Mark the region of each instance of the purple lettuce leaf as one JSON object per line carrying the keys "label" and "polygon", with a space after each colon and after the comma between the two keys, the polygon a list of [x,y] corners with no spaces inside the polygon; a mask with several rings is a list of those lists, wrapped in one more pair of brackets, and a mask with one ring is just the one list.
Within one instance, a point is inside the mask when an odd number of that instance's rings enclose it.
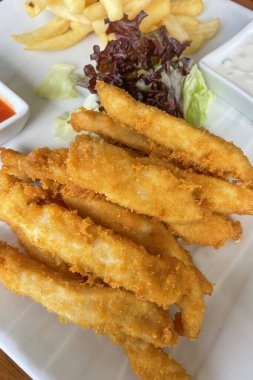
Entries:
{"label": "purple lettuce leaf", "polygon": [[121,20],[112,22],[105,20],[108,25],[107,34],[115,33],[116,39],[109,41],[104,50],[101,51],[100,47],[96,45],[93,48],[93,53],[90,57],[95,63],[95,69],[91,64],[84,66],[85,79],[82,84],[92,92],[95,92],[96,79],[101,80],[109,84],[122,88],[128,92],[137,100],[156,107],[168,113],[178,117],[183,117],[181,97],[183,84],[185,76],[188,75],[194,63],[191,59],[184,57],[180,57],[187,46],[189,46],[190,42],[181,43],[171,36],[169,34],[164,26],[149,33],[141,33],[140,28],[141,21],[148,15],[142,11],[137,16],[134,20],[129,20],[126,14]]}

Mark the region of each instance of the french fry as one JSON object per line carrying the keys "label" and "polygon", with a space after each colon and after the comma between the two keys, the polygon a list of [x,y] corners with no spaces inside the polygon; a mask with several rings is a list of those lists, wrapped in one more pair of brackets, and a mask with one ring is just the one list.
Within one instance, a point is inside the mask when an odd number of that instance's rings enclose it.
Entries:
{"label": "french fry", "polygon": [[145,9],[145,11],[148,15],[142,22],[140,26],[141,31],[144,32],[148,32],[152,27],[154,25],[158,24],[164,18],[170,14],[170,1],[166,0],[159,0],[161,1],[156,1],[151,4],[150,6]]}
{"label": "french fry", "polygon": [[88,6],[84,9],[83,14],[84,15],[91,21],[93,21],[103,19],[107,17],[107,15],[106,11],[104,7],[100,2],[97,2]]}
{"label": "french fry", "polygon": [[83,14],[75,14],[71,13],[65,5],[61,0],[53,0],[49,5],[47,8],[48,10],[57,16],[61,18],[86,25],[91,25],[91,23],[89,19]]}
{"label": "french fry", "polygon": [[203,35],[199,34],[197,35],[192,35],[190,36],[190,40],[192,41],[190,46],[186,48],[185,52],[184,50],[184,55],[186,56],[194,53],[202,47],[205,42],[205,39]]}
{"label": "french fry", "polygon": [[174,14],[197,16],[201,14],[204,8],[203,1],[201,0],[171,0],[171,13]]}
{"label": "french fry", "polygon": [[76,14],[80,13],[84,10],[86,3],[86,1],[84,0],[64,0],[64,2],[66,6],[70,12]]}
{"label": "french fry", "polygon": [[104,7],[107,13],[107,15],[110,21],[114,21],[119,20],[123,17],[123,12],[122,1],[120,0],[100,0],[101,3]]}
{"label": "french fry", "polygon": [[71,22],[71,29],[67,32],[61,35],[51,39],[39,42],[35,44],[27,45],[26,50],[45,50],[52,51],[65,49],[69,47],[74,45],[82,40],[92,31],[92,27],[75,22]]}
{"label": "french fry", "polygon": [[35,17],[37,16],[46,9],[46,7],[50,4],[52,0],[33,0],[29,1],[24,4],[24,8],[29,16],[31,17]]}
{"label": "french fry", "polygon": [[198,35],[203,35],[206,41],[206,39],[208,39],[212,38],[218,31],[220,26],[220,20],[217,18],[207,22],[201,22],[195,25],[191,25],[185,26],[186,31],[191,35],[197,36]]}
{"label": "french fry", "polygon": [[136,17],[139,12],[143,9],[147,8],[150,5],[151,1],[152,0],[137,0],[139,1],[133,0],[127,1],[125,0],[123,3],[123,10],[125,14],[127,14],[130,19],[132,19]]}
{"label": "french fry", "polygon": [[97,2],[97,0],[86,0],[86,6],[89,6]]}
{"label": "french fry", "polygon": [[97,20],[92,22],[92,26],[93,30],[96,34],[101,40],[105,45],[106,45],[108,41],[108,37],[106,33],[106,30],[108,26],[104,22],[104,20]]}
{"label": "french fry", "polygon": [[199,23],[197,19],[192,16],[186,15],[174,15],[174,16],[179,23],[184,27],[186,26],[197,25]]}
{"label": "french fry", "polygon": [[190,39],[190,37],[186,30],[184,28],[177,20],[174,15],[171,15],[165,19],[162,20],[162,25],[166,25],[165,26],[168,32],[169,33],[175,38],[181,42],[182,42],[186,41]]}
{"label": "french fry", "polygon": [[16,41],[22,44],[27,45],[36,43],[56,37],[63,34],[65,32],[69,29],[70,25],[70,21],[63,19],[57,17],[42,27],[30,32],[17,35],[13,35],[12,38]]}

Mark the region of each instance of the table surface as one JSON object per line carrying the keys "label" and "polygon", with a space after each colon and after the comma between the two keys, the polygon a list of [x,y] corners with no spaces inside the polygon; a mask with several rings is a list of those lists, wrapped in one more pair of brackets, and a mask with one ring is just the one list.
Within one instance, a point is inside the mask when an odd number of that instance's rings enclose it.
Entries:
{"label": "table surface", "polygon": [[252,10],[253,10],[253,0],[233,0],[236,2],[242,5],[243,5],[248,8]]}
{"label": "table surface", "polygon": [[[30,380],[30,377],[23,372],[1,349],[0,351],[0,380],[7,380],[5,379],[12,380]],[[233,0],[240,4],[245,6],[253,10],[253,0]]]}
{"label": "table surface", "polygon": [[4,352],[0,350],[0,380],[30,380],[30,377],[28,376],[13,362]]}

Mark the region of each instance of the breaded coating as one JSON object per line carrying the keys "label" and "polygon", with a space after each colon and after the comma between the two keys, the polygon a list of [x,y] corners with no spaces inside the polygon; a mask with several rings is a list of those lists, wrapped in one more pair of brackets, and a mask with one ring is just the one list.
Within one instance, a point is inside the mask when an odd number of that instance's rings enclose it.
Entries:
{"label": "breaded coating", "polygon": [[78,132],[86,131],[92,133],[94,133],[106,139],[106,141],[118,144],[119,143],[148,154],[153,150],[151,149],[152,143],[150,140],[137,132],[130,129],[122,124],[118,125],[105,113],[98,112],[90,110],[86,110],[85,108],[81,107],[77,111],[72,113],[71,116],[70,123],[74,130]]}
{"label": "breaded coating", "polygon": [[241,150],[232,143],[226,141],[214,135],[202,128],[196,128],[188,124],[182,119],[174,117],[154,107],[149,106],[135,100],[127,93],[123,90],[100,81],[98,81],[96,87],[102,104],[108,114],[118,123],[122,123],[152,140],[158,144],[163,145],[172,152],[171,157],[181,162],[186,167],[193,167],[203,172],[207,172],[223,178],[227,179],[232,177],[244,182],[252,182],[253,178],[253,169],[248,160]]}
{"label": "breaded coating", "polygon": [[81,107],[77,111],[72,113],[71,116],[70,123],[74,130],[78,132],[86,131],[90,133],[94,133],[100,136],[107,142],[128,147],[140,152],[141,154],[154,155],[160,158],[164,158],[171,159],[171,151],[165,147],[156,143],[137,131],[132,129],[121,123],[115,122],[108,114],[85,109],[86,108]]}
{"label": "breaded coating", "polygon": [[[70,208],[78,211],[80,216],[91,218],[95,223],[110,229],[121,235],[126,237],[143,246],[152,254],[162,257],[170,256],[175,257],[180,260],[186,265],[192,265],[191,256],[184,250],[180,246],[168,228],[160,222],[144,215],[140,215],[118,205],[108,201],[102,196],[90,191],[82,189],[72,184],[67,177],[66,169],[63,163],[67,156],[67,150],[62,149],[58,150],[49,150],[48,147],[31,152],[23,162],[21,168],[27,172],[31,178],[40,180],[45,187],[54,190],[60,191],[64,202]],[[46,255],[35,247],[32,247],[31,254],[51,267],[66,265],[54,257],[50,252]],[[203,292],[210,295],[212,293],[213,287],[204,276],[194,265],[193,267],[199,279]],[[90,274],[90,281],[94,282]],[[68,185],[59,187],[64,183]],[[11,226],[11,220],[7,223]],[[21,242],[24,246],[24,238]]]}
{"label": "breaded coating", "polygon": [[137,157],[131,155],[123,149],[101,141],[97,141],[93,140],[87,136],[81,136],[70,146],[67,164],[67,172],[71,180],[77,185],[96,192],[105,195],[107,199],[122,206],[141,214],[145,214],[159,219],[168,223],[188,223],[192,221],[197,221],[202,219],[204,214],[204,208],[201,207],[201,203],[197,197],[198,187],[191,183],[177,178],[166,169],[152,165],[144,165],[138,161]]}
{"label": "breaded coating", "polygon": [[52,190],[58,191],[59,184],[66,184],[71,182],[68,178],[66,171],[66,162],[68,151],[68,149],[64,148],[60,148],[52,150],[48,148],[41,148],[31,152],[22,163],[20,166],[21,171],[22,170],[34,181],[38,179],[40,180],[44,188]]}
{"label": "breaded coating", "polygon": [[142,157],[138,159],[143,162],[164,167],[171,171],[175,176],[192,182],[202,187],[200,191],[209,209],[213,212],[224,214],[237,214],[246,215],[246,214],[253,215],[253,193],[252,189],[229,182],[223,179],[196,173],[190,169],[186,170],[183,170],[177,167],[170,161],[163,159],[159,159],[153,156],[149,157]]}
{"label": "breaded coating", "polygon": [[[235,184],[228,182],[222,179],[195,173],[192,171],[180,171],[181,177],[192,181],[192,182],[201,186],[201,193],[203,197],[207,202],[209,209],[217,213],[226,214],[253,215],[253,193],[252,189],[243,186],[239,186]],[[186,173],[185,177],[182,173]]]}
{"label": "breaded coating", "polygon": [[[189,377],[180,365],[175,362],[170,356],[165,354],[160,348],[155,348],[149,341],[154,341],[162,330],[165,336],[174,335],[175,343],[177,338],[172,330],[168,329],[168,316],[166,312],[158,308],[153,304],[139,300],[130,293],[103,287],[92,287],[70,280],[63,275],[52,270],[30,258],[21,254],[15,249],[0,241],[0,280],[9,289],[18,294],[31,297],[35,301],[41,303],[48,311],[57,313],[61,322],[70,322],[80,325],[83,329],[92,328],[98,333],[108,335],[114,343],[122,346],[134,370],[142,380],[163,380],[167,379],[174,380],[189,380]],[[166,321],[167,324],[163,331],[162,325]]]}
{"label": "breaded coating", "polygon": [[[154,165],[157,164],[166,167],[176,176],[184,179],[201,186],[201,194],[205,201],[209,209],[213,212],[224,214],[237,214],[244,215],[246,214],[253,215],[253,191],[249,188],[231,183],[222,179],[196,173],[191,170],[183,170],[177,167],[170,161],[163,159],[159,159],[152,155],[149,157],[142,157],[138,158],[144,163],[150,162]],[[16,177],[24,181],[29,181],[29,177],[33,179],[39,179],[46,182],[47,188],[51,182],[47,181],[49,179],[63,183],[70,185],[70,181],[67,177],[64,162],[67,158],[67,149],[59,149],[51,150],[47,148],[38,149],[32,152],[28,155],[23,154],[10,149],[0,148],[2,151],[1,156],[3,165],[2,172]],[[79,187],[79,192],[81,195],[82,191]],[[98,113],[93,111],[88,111],[91,112]]]}
{"label": "breaded coating", "polygon": [[185,225],[181,224],[175,224],[171,225],[172,230],[174,231],[175,235],[182,238],[186,244],[193,244],[203,246],[211,246],[215,248],[219,248],[228,240],[232,239],[238,241],[241,239],[242,230],[240,222],[231,220],[226,216],[218,214],[211,214],[204,217],[204,218],[201,222],[193,223]]}
{"label": "breaded coating", "polygon": [[150,218],[144,215],[140,215],[108,201],[103,197],[88,191],[83,193],[81,197],[75,196],[75,190],[64,186],[61,190],[62,198],[66,205],[73,210],[77,210],[80,217],[89,217],[97,224],[111,229],[115,232],[132,240],[136,243],[142,245],[151,254],[166,258],[168,256],[175,257],[186,265],[190,265],[195,271],[197,275],[204,293],[211,295],[213,288],[203,274],[194,267],[190,255],[179,244],[173,235],[169,227],[158,221]]}
{"label": "breaded coating", "polygon": [[[30,153],[20,166],[20,170],[24,170],[24,174],[20,173],[20,176],[27,174],[34,180],[39,179],[42,183],[44,188],[50,188],[50,190],[58,192],[61,191],[61,185],[66,185],[75,197],[84,197],[89,193],[90,197],[94,197],[94,192],[83,189],[73,184],[67,176],[66,169],[64,162],[67,158],[67,149],[60,149],[51,150],[47,148],[43,148],[34,151]],[[212,246],[216,248],[220,247],[228,240],[232,239],[239,241],[241,234],[241,227],[239,222],[232,221],[224,216],[216,214],[208,214],[201,222],[192,224],[171,224],[171,228],[175,235],[182,238],[187,244],[197,244],[203,246]],[[170,165],[171,170],[176,172],[179,176],[179,169],[166,161],[155,158],[144,157],[139,159],[143,162],[152,159],[152,164],[166,165]],[[114,203],[115,208],[120,207]],[[100,199],[106,199],[100,196]],[[8,169],[4,172],[8,173]],[[14,165],[14,159],[12,161]]]}
{"label": "breaded coating", "polygon": [[[170,257],[163,259],[152,256],[142,247],[135,244],[131,241],[101,227],[96,225],[89,219],[82,219],[72,212],[56,204],[42,204],[44,191],[40,188],[18,183],[11,187],[6,186],[5,176],[1,175],[0,179],[3,184],[0,189],[2,204],[0,211],[0,220],[8,222],[8,215],[12,214],[12,225],[14,229],[18,229],[32,244],[45,252],[49,252],[70,266],[71,271],[85,275],[92,272],[114,288],[122,287],[133,292],[141,298],[154,302],[166,308],[170,305],[181,301],[183,296],[187,294],[191,299],[193,294],[198,295],[189,309],[182,310],[185,322],[192,317],[192,309],[199,308],[199,317],[203,319],[204,309],[203,294],[195,272],[177,259]],[[199,332],[200,324],[197,331],[194,327],[189,332],[190,338],[195,338]]]}
{"label": "breaded coating", "polygon": [[190,378],[182,367],[177,363],[173,359],[170,355],[168,355],[162,350],[135,338],[126,337],[121,334],[120,336],[118,335],[111,336],[111,340],[116,344],[121,345],[124,349],[129,361],[131,366],[136,374],[143,380],[190,380]]}
{"label": "breaded coating", "polygon": [[168,227],[156,220],[148,217],[144,215],[140,215],[118,205],[108,201],[102,196],[90,191],[83,192],[81,196],[76,195],[74,190],[64,185],[60,191],[64,202],[71,210],[77,210],[79,215],[84,218],[87,217],[91,218],[95,223],[107,228],[111,229],[118,234],[132,240],[138,244],[144,246],[151,254],[166,258],[168,256],[173,256],[180,260],[186,265],[191,264],[191,256],[179,244]]}
{"label": "breaded coating", "polygon": [[22,170],[20,166],[25,159],[26,159],[26,155],[16,151],[12,150],[13,149],[0,148],[0,156],[2,164],[2,172],[15,177],[25,182],[29,180],[29,178],[26,173]]}
{"label": "breaded coating", "polygon": [[26,255],[19,253],[18,250],[8,246],[0,241],[0,281],[9,289],[17,294],[31,297],[34,301],[39,302],[51,312],[57,313],[61,320],[65,322],[71,322],[80,325],[83,329],[91,328],[101,334],[119,333],[127,334],[133,337],[141,339],[158,347],[163,347],[167,345],[176,345],[178,338],[173,329],[173,323],[168,314],[165,310],[158,308],[155,304],[138,299],[131,293],[125,291],[102,286],[94,287],[70,279],[62,273],[54,271]]}

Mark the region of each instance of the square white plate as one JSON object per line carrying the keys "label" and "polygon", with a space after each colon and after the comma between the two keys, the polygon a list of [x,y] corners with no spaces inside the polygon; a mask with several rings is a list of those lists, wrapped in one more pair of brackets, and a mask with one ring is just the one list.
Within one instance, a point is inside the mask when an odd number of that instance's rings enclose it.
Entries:
{"label": "square white plate", "polygon": [[[199,267],[216,286],[213,296],[207,300],[207,309],[205,321],[200,338],[194,343],[182,339],[180,344],[170,352],[187,370],[195,380],[253,380],[252,346],[253,338],[253,305],[252,301],[253,281],[251,270],[253,266],[252,242],[253,217],[240,217],[244,230],[241,242],[237,244],[230,242],[218,251],[210,248],[192,249]],[[59,324],[55,316],[47,313],[42,307],[25,298],[17,297],[0,286],[0,347],[34,379],[45,380],[102,380],[132,380],[136,379],[120,349],[112,345],[105,337],[101,337],[90,331],[84,331],[75,326]],[[94,43],[98,43],[97,37],[92,36],[82,43],[70,49],[53,53],[24,51],[21,46],[11,40],[10,35],[27,31],[42,25],[52,16],[44,14],[35,19],[31,19],[23,12],[21,0],[6,1],[0,3],[1,46],[0,51],[0,79],[27,101],[31,108],[31,116],[25,129],[5,146],[25,152],[43,146],[59,146],[53,139],[52,121],[59,115],[68,110],[74,110],[83,102],[83,98],[64,101],[47,101],[36,97],[32,89],[43,77],[53,63],[75,63],[80,71],[87,62]],[[207,125],[211,131],[239,145],[253,162],[253,127],[250,122],[231,107],[217,99],[209,114]],[[235,4],[228,0],[206,0],[206,10],[202,18],[221,17],[222,25],[220,33],[195,56],[199,59],[223,43],[234,35],[248,23],[252,17],[252,12]],[[16,241],[7,227],[0,224],[0,238],[12,243]]]}

